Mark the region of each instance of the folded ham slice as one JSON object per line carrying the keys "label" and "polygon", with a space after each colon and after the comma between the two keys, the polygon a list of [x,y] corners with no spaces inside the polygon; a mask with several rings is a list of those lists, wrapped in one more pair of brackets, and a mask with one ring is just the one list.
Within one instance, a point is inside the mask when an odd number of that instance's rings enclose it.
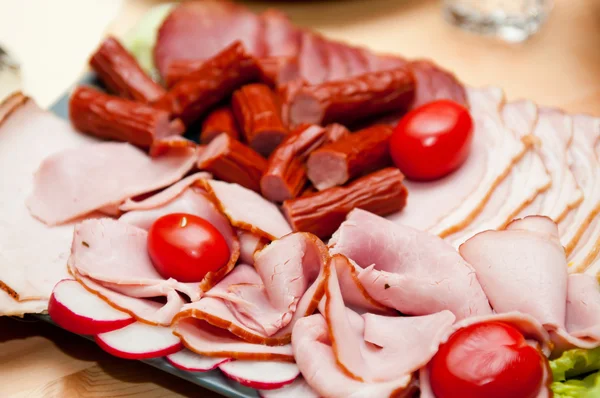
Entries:
{"label": "folded ham slice", "polygon": [[178,181],[194,166],[196,159],[196,149],[188,147],[174,149],[157,158],[151,158],[140,150],[126,143],[102,142],[65,150],[46,158],[35,173],[33,192],[26,202],[31,214],[49,225],[58,225],[107,206],[119,204],[132,197],[168,186]]}
{"label": "folded ham slice", "polygon": [[427,315],[449,309],[458,319],[491,313],[491,308],[472,268],[450,245],[437,236],[397,224],[363,210],[354,209],[329,242],[331,254],[342,254],[355,261],[359,267],[367,267],[358,271],[358,278],[368,294],[382,305],[396,309],[402,313],[414,315]]}
{"label": "folded ham slice", "polygon": [[582,194],[578,187],[577,182],[570,167],[568,156],[569,148],[573,139],[573,127],[572,118],[558,110],[547,108],[538,108],[539,116],[533,135],[541,141],[540,153],[545,166],[551,177],[552,181],[550,188],[540,195],[528,206],[519,213],[518,217],[524,217],[530,215],[546,215],[558,223],[573,209],[578,206],[582,199]]}
{"label": "folded ham slice", "polygon": [[[428,231],[444,237],[464,229],[481,213],[492,194],[510,171],[515,163],[524,155],[526,147],[503,123],[500,112],[504,101],[504,96],[501,90],[496,88],[478,89],[469,88],[468,92],[469,102],[474,123],[474,137],[470,154],[465,163],[457,170],[444,178],[430,182],[404,181],[410,194],[406,207],[400,212],[386,217],[397,223]],[[438,200],[443,197],[443,201]]]}
{"label": "folded ham slice", "polygon": [[242,264],[237,266],[228,276],[206,293],[204,298],[197,302],[184,306],[177,320],[192,318],[204,320],[213,325],[224,329],[252,343],[275,345],[288,343],[293,325],[297,320],[313,313],[324,292],[324,282],[328,268],[329,257],[325,245],[312,235],[304,233],[295,233],[273,242],[254,255],[254,267]]}
{"label": "folded ham slice", "polygon": [[468,227],[445,238],[456,248],[469,238],[479,232],[492,229],[502,229],[524,208],[528,205],[541,193],[548,189],[551,184],[551,180],[539,155],[531,134],[537,120],[537,106],[530,101],[520,101],[505,104],[502,109],[503,124],[514,134],[516,138],[522,140],[527,146],[527,151],[493,192],[489,200],[481,212],[473,220]]}
{"label": "folded ham slice", "polygon": [[347,375],[338,365],[332,347],[332,343],[329,337],[328,326],[323,315],[317,314],[299,320],[296,324],[293,331],[292,342],[294,357],[307,383],[318,393],[323,397],[338,398],[401,397],[410,397],[414,392],[411,375],[406,375],[405,377],[390,381],[377,383],[367,383],[356,380]]}
{"label": "folded ham slice", "polygon": [[591,348],[600,345],[595,329],[600,325],[595,309],[600,302],[600,292],[594,279],[584,275],[572,275],[573,279],[568,279],[567,266],[564,250],[559,240],[558,227],[550,218],[541,216],[530,216],[512,223],[503,231],[486,231],[471,238],[460,247],[460,253],[476,270],[478,279],[495,311],[501,313],[516,311],[531,315],[549,331],[559,350],[569,347]]}
{"label": "folded ham slice", "polygon": [[178,336],[186,347],[190,350],[198,354],[210,357],[219,357],[252,360],[273,360],[288,361],[292,362],[294,359],[291,345],[272,346],[250,343],[239,338],[230,333],[226,330],[213,326],[207,322],[192,318],[186,318],[178,321],[174,327],[174,334]]}
{"label": "folded ham slice", "polygon": [[65,264],[69,254],[73,231],[73,225],[62,225],[52,229],[31,216],[25,205],[25,200],[33,188],[33,174],[44,158],[65,149],[91,143],[95,140],[74,131],[68,123],[41,109],[31,100],[18,92],[0,104],[0,180],[2,181],[0,191],[0,291],[0,315],[20,315],[26,313],[43,311],[54,286],[59,281],[69,277]]}
{"label": "folded ham slice", "polygon": [[243,263],[251,265],[254,264],[254,254],[265,246],[266,240],[257,235],[247,231],[241,230],[237,230],[237,233],[240,244],[240,255],[239,260]]}
{"label": "folded ham slice", "polygon": [[291,232],[291,228],[275,204],[271,203],[255,192],[236,184],[213,180],[205,180],[204,188],[209,192],[221,211],[228,217],[232,225],[240,229],[248,231],[269,240],[277,239]]}

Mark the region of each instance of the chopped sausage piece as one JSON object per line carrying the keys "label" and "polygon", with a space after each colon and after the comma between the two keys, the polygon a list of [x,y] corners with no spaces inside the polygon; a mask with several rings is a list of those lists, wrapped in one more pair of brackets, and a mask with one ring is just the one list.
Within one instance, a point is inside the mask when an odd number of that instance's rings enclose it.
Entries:
{"label": "chopped sausage piece", "polygon": [[240,138],[240,133],[236,123],[235,118],[230,107],[228,106],[221,106],[211,111],[203,121],[200,136],[200,142],[203,144],[207,144],[220,134],[225,133],[234,139],[239,140]]}
{"label": "chopped sausage piece", "polygon": [[303,123],[318,124],[322,125],[337,122],[347,125],[362,119],[387,112],[408,109],[414,97],[415,87],[415,81],[411,69],[407,66],[394,69],[368,73],[345,80],[328,82],[313,86],[304,86],[297,91],[288,104],[290,125],[294,126]]}
{"label": "chopped sausage piece", "polygon": [[158,84],[145,74],[135,59],[121,44],[118,40],[113,37],[107,37],[90,59],[89,63],[101,80],[110,91],[122,97],[146,103],[150,103],[156,100],[165,94],[165,90]]}
{"label": "chopped sausage piece", "polygon": [[[298,62],[297,57],[287,56],[279,56],[275,57],[268,57],[257,59],[258,66],[260,70],[260,80],[265,83],[273,87],[285,84],[297,78],[298,76]],[[187,77],[202,67],[205,62],[204,60],[194,60],[182,59],[173,61],[169,64],[165,80],[167,87],[171,87],[179,81]]]}
{"label": "chopped sausage piece", "polygon": [[147,148],[156,140],[172,135],[181,135],[184,131],[184,127],[180,120],[176,119],[171,122],[169,112],[156,109],[146,104],[110,95],[89,87],[78,87],[71,96],[69,104],[69,116],[72,124],[78,130],[101,138],[125,141],[137,146]]}
{"label": "chopped sausage piece", "polygon": [[279,202],[297,197],[307,181],[304,163],[304,158],[312,151],[321,145],[326,136],[326,131],[323,127],[312,125],[303,125],[293,132],[289,134],[286,138],[273,152],[269,158],[267,169],[263,175],[261,181],[261,191],[264,197],[275,202]]}
{"label": "chopped sausage piece", "polygon": [[310,154],[307,163],[307,175],[314,186],[319,190],[327,189],[337,185],[342,185],[354,177],[391,165],[391,158],[389,152],[389,139],[393,131],[391,127],[384,125],[376,125],[359,131],[335,142],[323,146]]}
{"label": "chopped sausage piece", "polygon": [[192,141],[180,136],[171,136],[159,139],[158,139],[153,142],[149,150],[149,155],[152,157],[158,157],[163,155],[175,149],[179,149],[186,150],[186,148],[196,148],[198,152],[202,150],[202,147],[198,145],[193,141]]}
{"label": "chopped sausage piece", "polygon": [[189,74],[183,79],[179,81],[162,97],[153,104],[158,108],[166,110],[174,116],[180,118],[188,126],[205,115],[208,110],[232,94],[234,90],[247,83],[258,80],[260,76],[260,69],[255,59],[245,52],[244,48],[240,43],[236,42],[219,53],[212,58],[205,61],[200,68]]}
{"label": "chopped sausage piece", "polygon": [[279,101],[274,92],[266,84],[250,84],[244,86],[233,94],[232,99],[232,107],[234,114],[248,145],[265,157],[269,156],[274,149],[280,144],[287,134],[287,129],[283,123],[281,118]]}
{"label": "chopped sausage piece", "polygon": [[350,131],[344,126],[340,124],[336,123],[332,123],[325,127],[327,131],[326,137],[324,143],[327,144],[335,142],[345,138],[350,135]]}
{"label": "chopped sausage piece", "polygon": [[336,231],[347,215],[353,208],[359,208],[383,216],[400,211],[406,204],[407,191],[403,183],[404,175],[396,168],[389,167],[378,171],[356,180],[347,186],[331,188],[327,190],[285,201],[283,205],[283,210],[294,231],[310,232],[321,238],[327,238]]}
{"label": "chopped sausage piece", "polygon": [[217,178],[228,182],[235,183],[260,193],[260,179],[267,167],[267,161],[261,156],[249,147],[232,138],[226,134],[222,133],[211,141],[209,145],[205,147],[199,158],[198,167],[201,170],[205,170],[211,173]]}

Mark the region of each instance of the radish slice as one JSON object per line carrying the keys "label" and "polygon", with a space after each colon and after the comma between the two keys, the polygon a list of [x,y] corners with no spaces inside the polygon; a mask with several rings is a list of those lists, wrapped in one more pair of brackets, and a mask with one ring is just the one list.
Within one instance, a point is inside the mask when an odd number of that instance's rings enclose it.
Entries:
{"label": "radish slice", "polygon": [[166,356],[167,361],[173,365],[173,366],[182,370],[194,372],[206,372],[215,369],[219,365],[232,360],[231,358],[221,358],[209,357],[197,354],[187,349],[184,349],[176,353]]}
{"label": "radish slice", "polygon": [[115,356],[128,359],[145,359],[166,356],[179,351],[184,348],[179,338],[173,335],[171,327],[154,326],[138,322],[136,322],[124,328],[95,336],[96,343],[105,351]]}
{"label": "radish slice", "polygon": [[63,328],[74,333],[88,335],[94,335],[109,332],[122,328],[135,322],[135,319],[128,314],[116,309],[94,294],[85,289],[80,283],[74,280],[62,280],[55,286],[48,304],[48,311],[53,321]]}
{"label": "radish slice", "polygon": [[298,377],[294,382],[284,387],[274,390],[263,390],[259,391],[259,396],[262,398],[286,398],[290,397],[299,398],[320,398],[319,394],[314,391],[308,384],[303,377]]}
{"label": "radish slice", "polygon": [[292,383],[297,378],[300,373],[298,368],[295,363],[273,361],[254,361],[237,360],[224,363],[218,366],[221,371],[229,378],[247,387],[263,390],[271,390],[280,388]]}

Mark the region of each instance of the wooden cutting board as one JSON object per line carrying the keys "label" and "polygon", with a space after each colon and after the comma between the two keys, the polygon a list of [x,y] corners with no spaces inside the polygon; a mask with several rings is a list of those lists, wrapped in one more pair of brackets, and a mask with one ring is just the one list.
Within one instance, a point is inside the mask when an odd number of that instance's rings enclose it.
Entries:
{"label": "wooden cutting board", "polygon": [[[330,36],[371,47],[376,50],[399,53],[411,57],[430,57],[456,73],[463,81],[473,85],[497,85],[505,88],[508,98],[529,98],[541,104],[561,107],[572,112],[585,112],[600,115],[600,2],[580,0],[556,0],[556,8],[540,33],[526,43],[512,45],[470,34],[449,26],[442,20],[439,1],[429,0],[340,0],[313,2],[250,2],[252,7],[259,10],[274,5],[286,10],[297,24],[313,27]],[[92,343],[42,322],[26,323],[7,318],[0,318],[0,397],[141,397],[145,398],[178,396],[213,397],[217,395],[138,362],[122,360],[107,355]],[[161,1],[133,0],[125,2],[122,13],[109,30],[120,35],[131,27],[143,12]]]}

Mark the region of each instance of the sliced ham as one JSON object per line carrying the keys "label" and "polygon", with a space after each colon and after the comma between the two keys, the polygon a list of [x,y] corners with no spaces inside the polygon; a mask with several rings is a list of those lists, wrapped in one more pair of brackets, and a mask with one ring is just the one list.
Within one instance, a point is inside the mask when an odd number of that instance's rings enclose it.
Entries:
{"label": "sliced ham", "polygon": [[391,381],[375,383],[367,383],[356,380],[347,375],[338,365],[332,347],[332,343],[329,337],[328,326],[323,315],[317,314],[302,319],[297,322],[293,330],[292,343],[295,360],[306,382],[319,394],[324,397],[337,398],[401,397],[410,397],[413,393],[411,381],[412,379],[410,375]]}
{"label": "sliced ham", "polygon": [[358,271],[360,268],[351,260],[340,254],[337,254],[332,257],[331,262],[332,266],[335,267],[340,286],[342,296],[347,307],[359,313],[363,313],[367,312],[371,313],[393,315],[395,311],[379,303],[369,295],[358,278]]}
{"label": "sliced ham", "polygon": [[153,209],[164,205],[170,202],[184,192],[188,187],[193,185],[198,181],[204,179],[211,179],[211,174],[204,172],[198,172],[184,178],[160,192],[142,200],[137,201],[130,198],[125,201],[119,208],[120,211],[143,210]]}
{"label": "sliced ham", "polygon": [[600,282],[600,217],[596,216],[585,232],[580,240],[581,242],[569,258],[570,272],[584,272],[599,279]]}
{"label": "sliced ham", "polygon": [[272,57],[290,57],[298,55],[300,48],[301,33],[299,29],[294,26],[286,15],[278,10],[270,9],[259,15],[264,25],[264,34],[266,45],[266,53]]}
{"label": "sliced ham", "polygon": [[444,311],[430,315],[414,317],[390,317],[366,313],[362,316],[346,308],[340,289],[336,271],[332,268],[327,280],[326,291],[325,317],[329,329],[333,352],[340,367],[355,380],[371,383],[391,381],[405,378],[429,362],[436,352],[455,320],[455,316],[449,311]]}
{"label": "sliced ham", "polygon": [[573,125],[571,117],[557,110],[546,108],[539,108],[539,117],[533,135],[541,141],[540,153],[545,166],[551,176],[552,184],[544,194],[539,196],[528,206],[521,211],[518,216],[523,217],[529,215],[546,215],[558,223],[574,208],[577,207],[582,199],[582,194],[578,187],[577,182],[569,166],[568,151],[573,138]]}
{"label": "sliced ham", "polygon": [[258,251],[262,249],[266,244],[265,239],[253,233],[247,231],[241,230],[237,230],[237,233],[240,244],[240,256],[239,258],[242,263],[253,265],[254,263],[254,254]]}
{"label": "sliced ham", "polygon": [[460,247],[460,253],[476,270],[478,278],[494,309],[498,313],[517,311],[530,315],[540,322],[550,334],[559,351],[569,347],[591,348],[599,345],[594,329],[599,319],[593,310],[600,298],[597,284],[593,279],[583,275],[575,275],[575,279],[568,279],[566,257],[558,236],[558,227],[550,218],[541,216],[530,216],[512,223],[503,231],[486,231],[471,238]]}
{"label": "sliced ham", "polygon": [[[421,60],[410,62],[417,82],[417,89],[415,93],[415,99],[412,106],[414,108],[435,100],[442,99],[449,99],[467,106],[471,103],[469,96],[465,89],[455,76],[449,72],[441,69],[431,62],[426,60]],[[383,63],[387,68],[394,67],[389,65],[396,65],[399,61],[392,62],[388,57],[388,63]]]}
{"label": "sliced ham", "polygon": [[583,269],[577,263],[583,254],[587,254],[587,242],[593,237],[589,235],[582,239],[586,231],[600,212],[600,162],[594,150],[594,146],[600,136],[600,119],[585,115],[577,115],[572,117],[573,121],[573,139],[569,149],[572,161],[572,171],[577,183],[583,194],[583,199],[580,205],[569,214],[566,218],[559,223],[559,229],[561,233],[561,242],[565,247],[570,263],[573,258],[576,263],[571,265],[571,272]]}
{"label": "sliced ham", "polygon": [[95,210],[111,205],[119,204],[132,197],[166,187],[178,181],[194,166],[196,159],[196,150],[192,148],[175,149],[157,158],[151,158],[139,149],[127,143],[103,142],[65,150],[47,157],[41,164],[35,174],[33,191],[26,202],[31,214],[49,225],[57,225],[88,214]]}
{"label": "sliced ham", "polygon": [[318,84],[327,80],[329,69],[329,49],[327,40],[318,34],[307,31],[302,31],[299,59],[299,69],[301,77],[310,84]]}
{"label": "sliced ham", "polygon": [[72,251],[68,261],[69,266],[73,273],[88,277],[96,281],[124,285],[134,285],[157,286],[165,287],[166,292],[176,290],[186,295],[192,300],[198,300],[202,294],[199,283],[182,283],[172,279],[166,279],[156,271],[147,253],[147,231],[120,221],[109,219],[100,219],[98,220],[86,220],[76,226],[72,246]]}
{"label": "sliced ham", "polygon": [[[0,290],[3,290],[0,300],[0,315],[18,315],[31,312],[39,312],[43,310],[55,284],[59,281],[69,277],[65,266],[69,253],[73,230],[72,224],[51,228],[31,216],[24,202],[33,188],[33,176],[40,163],[48,156],[66,149],[93,142],[94,140],[73,130],[69,123],[39,108],[34,101],[17,92],[0,104],[0,176],[1,183],[0,194]],[[23,300],[22,304],[15,300]]]}
{"label": "sliced ham", "polygon": [[240,229],[254,233],[269,240],[277,239],[291,232],[291,228],[275,204],[271,203],[255,192],[239,185],[215,180],[206,181],[205,187],[214,198],[220,209],[229,219],[232,225]]}
{"label": "sliced ham", "polygon": [[383,305],[397,310],[405,314],[424,315],[450,310],[459,319],[477,315],[485,315],[491,313],[491,308],[472,268],[447,242],[434,235],[397,224],[363,210],[354,209],[329,242],[331,254],[342,254],[355,261],[359,267],[367,267],[359,271],[358,278],[369,295]]}
{"label": "sliced ham", "polygon": [[90,278],[74,273],[74,277],[87,289],[101,298],[106,302],[113,307],[129,314],[138,320],[147,323],[156,325],[169,326],[172,322],[174,317],[180,310],[184,303],[180,295],[174,289],[169,289],[163,294],[159,294],[166,296],[166,303],[162,304],[158,302],[144,298],[134,297],[128,294],[121,293],[106,287]]}
{"label": "sliced ham", "polygon": [[192,318],[184,318],[176,322],[174,328],[174,334],[178,336],[186,347],[190,350],[198,354],[210,357],[218,357],[253,360],[268,360],[293,361],[292,348],[290,344],[279,346],[270,346],[250,343],[239,338],[220,328],[211,325],[206,322]]}
{"label": "sliced ham", "polygon": [[250,342],[264,344],[278,344],[289,342],[292,327],[297,320],[312,313],[315,309],[324,292],[324,281],[328,267],[329,260],[326,248],[315,236],[303,233],[295,233],[275,241],[255,254],[254,267],[242,264],[237,266],[227,277],[206,293],[204,298],[197,302],[184,306],[179,317],[183,319],[190,317],[204,320],[214,325],[228,330],[232,333]]}
{"label": "sliced ham", "polygon": [[265,54],[265,46],[263,34],[263,25],[259,17],[243,7],[230,2],[222,2],[213,0],[197,1],[183,3],[174,8],[162,24],[159,30],[154,51],[154,61],[161,75],[166,76],[167,69],[171,61],[182,59],[204,60],[213,56],[235,41],[240,39],[247,51],[256,56],[261,57]]}
{"label": "sliced ham", "polygon": [[[486,149],[488,156],[485,163],[485,172],[479,183],[461,203],[449,213],[443,216],[430,231],[443,237],[463,229],[469,225],[480,213],[489,200],[493,192],[503,181],[517,161],[524,155],[527,147],[509,130],[504,125],[501,118],[501,110],[505,97],[500,89],[469,89],[468,93],[471,112],[475,125],[474,135],[485,135]],[[482,162],[476,166],[482,168]]]}
{"label": "sliced ham", "polygon": [[492,229],[501,229],[506,225],[525,207],[529,204],[541,193],[548,189],[551,184],[550,178],[538,153],[533,140],[530,135],[536,123],[537,117],[537,106],[530,101],[519,101],[506,104],[502,107],[502,116],[504,124],[508,128],[507,132],[513,133],[516,139],[521,140],[527,144],[528,150],[516,164],[493,192],[481,212],[471,222],[468,227],[446,238],[456,248],[469,238],[479,232]]}

